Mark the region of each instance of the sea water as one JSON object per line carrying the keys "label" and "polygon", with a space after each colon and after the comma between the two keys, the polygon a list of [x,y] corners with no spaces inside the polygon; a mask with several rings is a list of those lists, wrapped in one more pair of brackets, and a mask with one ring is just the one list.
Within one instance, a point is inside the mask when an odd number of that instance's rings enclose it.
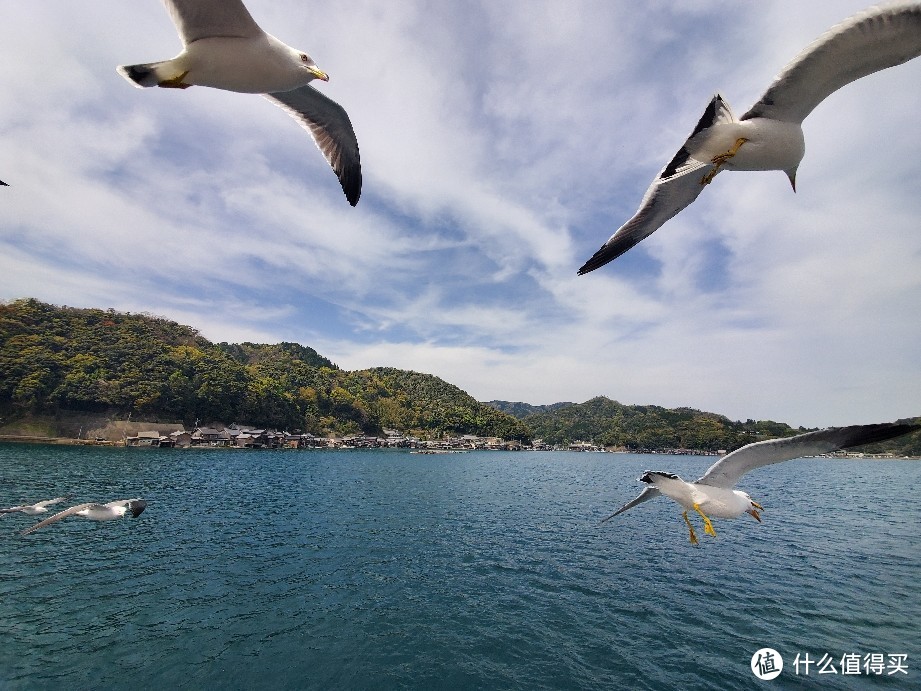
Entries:
{"label": "sea water", "polygon": [[[41,518],[12,513],[0,518],[0,688],[367,689],[747,689],[769,685],[775,688],[921,688],[921,513],[917,501],[921,462],[803,459],[761,469],[743,478],[741,486],[765,507],[761,525],[748,516],[714,522],[718,537],[705,536],[697,519],[700,547],[692,547],[678,506],[660,497],[603,524],[599,520],[638,493],[642,470],[662,468],[694,480],[715,458],[555,452],[482,452],[419,456],[403,451],[336,451],[168,450],[0,444],[0,504],[5,506],[73,493],[73,502],[141,497],[149,502],[141,517],[97,524],[75,516],[24,537],[18,533]],[[763,683],[751,672],[752,657],[763,648],[775,649],[785,665],[778,679]]]}

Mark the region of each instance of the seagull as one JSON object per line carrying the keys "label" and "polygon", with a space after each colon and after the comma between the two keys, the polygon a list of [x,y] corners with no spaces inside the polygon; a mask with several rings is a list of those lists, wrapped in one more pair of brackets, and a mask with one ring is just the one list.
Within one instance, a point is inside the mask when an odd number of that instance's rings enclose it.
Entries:
{"label": "seagull", "polygon": [[22,505],[9,507],[0,509],[0,514],[19,512],[29,515],[36,515],[42,513],[46,513],[50,510],[46,506],[63,502],[71,498],[71,494],[46,500],[40,501],[30,505]]}
{"label": "seagull", "polygon": [[145,510],[147,503],[142,499],[137,498],[112,501],[105,504],[93,503],[85,503],[73,506],[50,517],[21,532],[21,535],[26,535],[46,526],[52,524],[72,515],[77,515],[94,521],[107,521],[123,517],[130,512],[131,516],[136,518]]}
{"label": "seagull", "polygon": [[921,424],[915,423],[894,422],[831,428],[784,438],[768,440],[749,444],[725,456],[714,464],[695,482],[689,483],[672,473],[661,471],[646,471],[638,480],[649,485],[638,496],[601,521],[603,523],[637,505],[664,494],[681,505],[684,510],[682,516],[689,530],[690,543],[697,546],[699,542],[688,516],[688,511],[693,510],[701,516],[707,535],[716,536],[710,517],[725,518],[736,518],[747,512],[761,523],[760,513],[764,508],[746,493],[732,488],[745,473],[760,467],[789,460],[887,440],[921,429]]}
{"label": "seagull", "polygon": [[921,54],[921,2],[915,1],[870,7],[833,27],[806,48],[786,66],[755,105],[738,119],[734,116],[729,106],[719,93],[714,96],[687,141],[656,177],[646,192],[637,211],[577,272],[582,275],[601,267],[626,252],[692,203],[721,170],[781,170],[787,175],[795,193],[795,174],[805,151],[802,122],[819,103],[844,85],[875,72],[907,62]]}
{"label": "seagull", "polygon": [[318,147],[337,175],[348,202],[355,207],[360,196],[362,180],[357,140],[346,110],[308,84],[315,79],[328,81],[329,77],[307,53],[293,48],[263,31],[253,19],[241,0],[163,0],[184,44],[184,50],[171,60],[117,67],[117,72],[139,88],[156,86],[182,89],[197,85],[237,92],[261,94],[293,116],[310,133]]}

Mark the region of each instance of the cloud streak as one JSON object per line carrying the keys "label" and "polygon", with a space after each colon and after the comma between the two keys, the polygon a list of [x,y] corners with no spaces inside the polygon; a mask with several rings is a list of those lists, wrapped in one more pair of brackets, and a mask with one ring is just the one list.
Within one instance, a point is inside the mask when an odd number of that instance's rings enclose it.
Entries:
{"label": "cloud streak", "polygon": [[650,180],[684,140],[712,94],[719,89],[739,113],[748,108],[788,60],[823,31],[863,6],[861,2],[692,3],[528,2],[401,3],[347,2],[310,14],[294,1],[249,0],[248,7],[266,30],[309,52],[332,79],[319,87],[348,110],[359,138],[365,183],[359,207],[350,209],[325,162],[297,123],[259,97],[195,88],[183,91],[134,89],[113,71],[116,65],[172,57],[179,41],[160,3],[101,0],[90,6],[10,7],[0,28],[0,178],[12,185],[0,191],[0,298],[31,296],[59,304],[153,312],[196,327],[212,340],[300,341],[347,368],[389,365],[437,374],[482,400],[581,401],[600,393],[627,403],[693,406],[739,418],[770,418],[800,425],[864,423],[918,414],[920,324],[914,316],[921,297],[918,175],[921,60],[866,78],[837,92],[805,121],[807,148],[794,196],[782,174],[722,174],[696,203],[631,252],[593,274],[578,278],[574,271],[636,208]]}

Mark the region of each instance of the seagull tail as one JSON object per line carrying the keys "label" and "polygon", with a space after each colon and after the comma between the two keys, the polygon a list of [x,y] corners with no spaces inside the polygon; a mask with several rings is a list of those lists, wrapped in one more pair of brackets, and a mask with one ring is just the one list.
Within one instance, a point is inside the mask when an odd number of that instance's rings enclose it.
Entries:
{"label": "seagull tail", "polygon": [[116,71],[139,88],[157,86],[164,78],[158,74],[158,68],[163,62],[152,63],[123,66],[117,66]]}

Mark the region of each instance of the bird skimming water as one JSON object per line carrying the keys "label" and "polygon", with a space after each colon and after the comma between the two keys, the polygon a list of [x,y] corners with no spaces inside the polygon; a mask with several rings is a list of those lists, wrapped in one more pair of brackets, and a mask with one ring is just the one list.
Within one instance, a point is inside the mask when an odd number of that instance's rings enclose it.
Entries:
{"label": "bird skimming water", "polygon": [[760,511],[765,510],[746,493],[732,488],[744,474],[759,467],[806,456],[810,456],[887,440],[921,429],[921,424],[896,422],[831,428],[786,438],[774,439],[746,445],[727,455],[712,465],[701,478],[692,483],[685,481],[675,474],[662,471],[647,471],[638,479],[648,485],[640,495],[603,519],[603,523],[637,505],[664,494],[681,505],[684,510],[682,516],[688,528],[691,543],[697,546],[698,540],[687,513],[692,509],[702,517],[707,535],[716,536],[710,518],[736,518],[747,512],[760,522]]}

